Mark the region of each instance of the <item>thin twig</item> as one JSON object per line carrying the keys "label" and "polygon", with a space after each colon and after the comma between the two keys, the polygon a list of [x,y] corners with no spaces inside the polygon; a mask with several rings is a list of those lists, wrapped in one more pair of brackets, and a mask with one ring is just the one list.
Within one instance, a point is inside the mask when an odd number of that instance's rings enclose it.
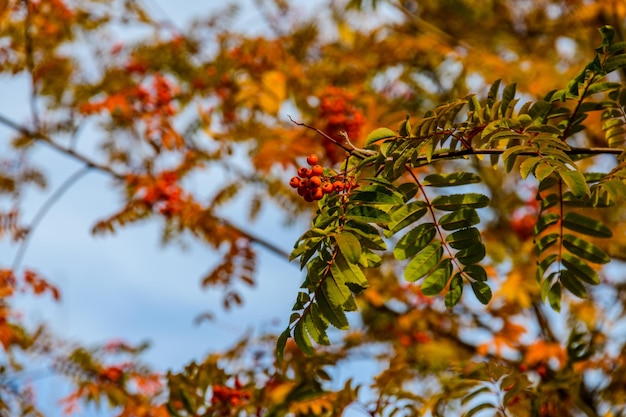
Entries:
{"label": "thin twig", "polygon": [[40,222],[41,222],[48,211],[72,185],[89,172],[93,168],[89,166],[85,166],[73,174],[61,184],[57,190],[49,197],[39,209],[35,215],[29,227],[29,231],[20,245],[13,261],[12,267],[13,271],[17,271],[23,259],[34,231]]}
{"label": "thin twig", "polygon": [[280,248],[272,243],[250,233],[245,231],[229,222],[229,221],[224,219],[220,219],[220,222],[227,227],[237,231],[241,236],[256,244],[269,250],[275,254],[288,260],[290,257],[290,253]]}
{"label": "thin twig", "polygon": [[[125,176],[119,173],[107,166],[96,162],[79,153],[60,145],[52,140],[45,134],[38,132],[32,132],[23,126],[1,115],[0,116],[0,124],[3,124],[17,131],[25,136],[46,144],[61,153],[71,157],[81,162],[85,165],[84,170],[94,169],[107,174],[119,180],[124,180]],[[269,250],[277,255],[286,259],[289,259],[290,254],[277,246],[234,225],[224,219],[219,219],[222,223],[250,241]],[[19,250],[13,265],[19,266],[26,246],[30,235],[29,233]]]}
{"label": "thin twig", "polygon": [[299,126],[305,127],[316,132],[322,136],[327,140],[331,142],[337,146],[350,153],[354,150],[352,149],[351,149],[347,146],[339,142],[324,132],[312,126],[308,125],[304,123],[295,121],[291,116],[288,116],[291,122]]}
{"label": "thin twig", "polygon": [[2,115],[0,115],[0,124],[7,126],[27,137],[41,142],[61,153],[71,157],[83,163],[87,166],[109,174],[118,179],[122,180],[126,177],[107,166],[94,161],[76,152],[72,149],[67,148],[53,141],[50,137],[43,133],[31,131],[25,127],[9,119]]}

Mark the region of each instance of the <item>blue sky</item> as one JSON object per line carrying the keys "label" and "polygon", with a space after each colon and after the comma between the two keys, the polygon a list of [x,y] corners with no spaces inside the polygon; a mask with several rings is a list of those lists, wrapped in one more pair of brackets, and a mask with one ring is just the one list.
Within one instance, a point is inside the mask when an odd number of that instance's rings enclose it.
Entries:
{"label": "blue sky", "polygon": [[[109,178],[97,172],[91,172],[72,187],[51,209],[35,231],[21,265],[34,269],[60,287],[63,300],[57,305],[46,299],[21,298],[18,307],[31,322],[45,321],[62,337],[90,344],[119,338],[134,344],[148,339],[153,344],[143,358],[158,368],[176,368],[195,358],[202,358],[206,353],[229,346],[249,329],[282,330],[286,324],[296,291],[303,277],[297,267],[259,247],[257,285],[253,289],[243,288],[244,306],[225,313],[221,308],[221,294],[218,290],[204,291],[200,289],[200,278],[219,261],[218,255],[205,246],[193,244],[185,251],[175,246],[160,247],[160,225],[158,221],[150,221],[126,227],[114,235],[91,236],[93,223],[118,209],[119,198]],[[53,191],[71,174],[81,168],[81,164],[39,145],[34,151],[35,159],[44,167],[50,184],[44,193],[32,189],[25,197],[24,219],[30,220]],[[228,211],[233,222],[258,235],[269,236],[272,242],[288,252],[306,225],[304,221],[289,229],[283,228],[279,212],[267,206],[256,223],[248,224],[243,205]],[[0,114],[21,123],[28,121],[27,84],[24,78],[2,78],[3,93],[0,97]],[[187,20],[219,2],[149,0],[144,3],[158,19],[170,19],[183,28]],[[39,401],[53,416],[60,415],[55,404],[58,399],[67,393],[67,388],[56,376],[36,380]],[[7,267],[12,263],[16,248],[2,240],[0,244],[0,265]],[[254,11],[246,11],[241,16],[243,25],[254,30],[263,30],[263,23]],[[208,309],[215,314],[215,321],[194,325],[193,319]],[[9,138],[14,132],[0,125],[0,137]],[[4,152],[7,140],[0,142],[0,153]]]}

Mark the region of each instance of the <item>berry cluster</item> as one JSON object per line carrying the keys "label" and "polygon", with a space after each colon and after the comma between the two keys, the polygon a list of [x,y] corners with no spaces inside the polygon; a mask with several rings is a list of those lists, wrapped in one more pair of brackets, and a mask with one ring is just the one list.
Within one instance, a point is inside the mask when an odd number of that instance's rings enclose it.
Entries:
{"label": "berry cluster", "polygon": [[[319,115],[320,121],[326,121],[323,130],[339,143],[345,143],[345,138],[339,134],[344,130],[350,139],[357,146],[361,144],[362,138],[360,134],[362,128],[365,123],[365,118],[362,112],[355,104],[355,96],[344,89],[332,86],[328,86],[322,93],[320,97]],[[328,158],[333,164],[342,160],[345,156],[345,152],[334,144],[329,141],[324,141],[322,145]]]}
{"label": "berry cluster", "polygon": [[307,162],[311,168],[301,167],[298,170],[298,175],[291,178],[289,185],[293,188],[296,188],[299,195],[303,197],[305,201],[310,202],[322,199],[324,195],[334,192],[338,193],[344,190],[344,182],[337,176],[323,176],[323,167],[318,164],[319,159],[317,155],[312,154],[307,157]]}

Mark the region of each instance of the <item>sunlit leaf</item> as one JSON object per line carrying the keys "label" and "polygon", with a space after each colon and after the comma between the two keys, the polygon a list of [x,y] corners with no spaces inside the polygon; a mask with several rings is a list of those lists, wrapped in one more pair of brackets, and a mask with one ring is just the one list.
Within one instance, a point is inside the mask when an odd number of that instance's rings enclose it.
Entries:
{"label": "sunlit leaf", "polygon": [[590,236],[604,238],[612,237],[612,233],[610,229],[599,221],[595,219],[573,212],[569,212],[564,215],[562,223],[565,228]]}
{"label": "sunlit leaf", "polygon": [[394,257],[399,260],[409,259],[415,255],[423,249],[432,241],[436,234],[436,229],[434,223],[423,223],[414,228],[399,239],[394,248]]}
{"label": "sunlit leaf", "polygon": [[421,285],[422,294],[429,296],[434,296],[439,294],[445,287],[452,273],[452,264],[450,258],[446,258],[440,262],[432,272],[424,280]]}
{"label": "sunlit leaf", "polygon": [[371,132],[367,137],[366,142],[366,147],[373,143],[383,139],[393,138],[398,135],[393,131],[391,129],[382,127],[383,128],[378,128]]}
{"label": "sunlit leaf", "polygon": [[483,194],[473,193],[469,193],[465,194],[456,194],[445,196],[439,196],[432,200],[432,204],[436,209],[447,211],[455,211],[464,208],[479,208],[486,207],[489,203],[489,198]]}
{"label": "sunlit leaf", "polygon": [[425,177],[422,183],[424,185],[434,187],[442,187],[457,186],[477,183],[481,182],[481,178],[477,174],[470,172],[455,172],[448,174],[432,174]]}
{"label": "sunlit leaf", "polygon": [[442,242],[436,241],[430,244],[411,260],[405,269],[404,274],[405,279],[410,282],[413,282],[421,278],[437,265],[443,254]]}
{"label": "sunlit leaf", "polygon": [[464,208],[447,214],[443,216],[439,219],[439,225],[445,230],[455,230],[467,228],[477,224],[481,221],[475,209],[471,208]]}
{"label": "sunlit leaf", "polygon": [[590,242],[569,234],[563,234],[563,246],[573,254],[576,255],[593,263],[602,264],[608,263],[610,260],[609,256],[601,249],[594,244]]}
{"label": "sunlit leaf", "polygon": [[361,245],[359,241],[351,232],[343,232],[338,234],[334,237],[338,247],[341,252],[347,261],[353,264],[358,263],[361,253]]}

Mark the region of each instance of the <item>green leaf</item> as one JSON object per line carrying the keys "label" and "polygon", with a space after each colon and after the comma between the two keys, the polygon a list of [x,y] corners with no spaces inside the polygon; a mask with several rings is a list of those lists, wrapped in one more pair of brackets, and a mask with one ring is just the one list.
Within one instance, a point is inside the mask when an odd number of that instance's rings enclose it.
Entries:
{"label": "green leaf", "polygon": [[484,403],[477,405],[464,415],[466,417],[472,417],[474,416],[480,412],[487,409],[494,409],[497,407],[496,406],[490,403]]}
{"label": "green leaf", "polygon": [[534,171],[535,167],[542,161],[542,157],[536,156],[532,157],[528,157],[520,164],[520,168],[519,168],[522,179],[526,179],[529,175],[530,173]]}
{"label": "green leaf", "polygon": [[587,293],[585,286],[580,282],[576,276],[567,270],[562,270],[560,274],[559,280],[562,285],[569,291],[574,295],[580,298],[586,298]]}
{"label": "green leaf", "polygon": [[366,147],[375,142],[383,139],[394,138],[398,135],[391,129],[382,127],[383,128],[378,128],[371,132],[367,137],[365,146]]}
{"label": "green leaf", "polygon": [[314,352],[309,336],[305,333],[304,328],[304,324],[303,319],[296,324],[294,331],[294,337],[296,344],[304,353],[311,356]]}
{"label": "green leaf", "polygon": [[487,280],[487,274],[484,268],[480,265],[474,265],[467,265],[463,270],[463,274],[470,278],[472,280],[486,282]]}
{"label": "green leaf", "polygon": [[489,198],[483,194],[473,193],[469,193],[465,194],[456,194],[445,196],[439,196],[432,200],[432,205],[439,210],[448,211],[455,211],[464,208],[481,208],[486,207],[489,203]]}
{"label": "green leaf", "polygon": [[449,289],[444,298],[445,304],[448,309],[450,309],[456,305],[460,300],[462,295],[463,289],[463,279],[460,273],[456,273],[453,277],[450,282]]}
{"label": "green leaf", "polygon": [[619,55],[613,56],[608,58],[605,62],[603,68],[607,74],[617,70],[621,68],[626,68],[626,55]]}
{"label": "green leaf", "polygon": [[480,222],[480,219],[475,209],[471,208],[465,208],[445,215],[440,218],[438,224],[445,230],[456,230],[470,227]]}
{"label": "green leaf", "polygon": [[345,224],[343,228],[344,231],[348,231],[359,235],[362,246],[375,250],[386,250],[386,243],[383,241],[377,228],[367,223],[352,220],[348,220]]}
{"label": "green leaf", "polygon": [[509,106],[515,98],[516,88],[516,83],[513,83],[506,86],[503,91],[502,99],[502,103],[500,108],[502,117],[506,117],[507,110]]}
{"label": "green leaf", "polygon": [[288,326],[280,335],[277,340],[276,347],[275,352],[276,350],[276,356],[279,363],[283,361],[284,352],[287,340],[291,337],[290,333],[290,329]]}
{"label": "green leaf", "polygon": [[508,173],[512,168],[516,157],[521,154],[533,155],[538,153],[537,149],[531,146],[525,145],[516,145],[518,146],[513,146],[505,150],[502,155],[502,160],[505,162]]}
{"label": "green leaf", "polygon": [[338,281],[346,284],[351,291],[357,293],[367,288],[368,286],[368,282],[363,272],[359,266],[354,263],[350,263],[347,259],[345,259],[342,253],[338,253],[335,258],[335,260],[331,265],[331,273]]}
{"label": "green leaf", "polygon": [[416,196],[418,191],[419,191],[419,188],[417,184],[410,182],[412,183],[403,183],[398,186],[398,190],[403,196],[403,202],[407,202]]}
{"label": "green leaf", "polygon": [[598,285],[600,281],[596,271],[585,263],[585,262],[576,257],[575,257],[568,253],[563,253],[561,261],[564,266],[574,275],[586,282],[592,285]]}
{"label": "green leaf", "polygon": [[610,258],[605,252],[595,245],[570,234],[564,234],[563,239],[563,245],[567,250],[576,255],[593,263],[600,264],[604,264],[610,262]]}
{"label": "green leaf", "polygon": [[[494,81],[490,87],[488,94],[487,100],[490,106],[494,103],[498,96],[499,86],[500,88],[501,79],[498,79]],[[477,109],[480,109],[480,105],[476,104]]]}
{"label": "green leaf", "polygon": [[560,217],[557,213],[549,213],[548,214],[544,214],[540,216],[534,228],[534,235],[538,235],[551,226],[555,224],[559,221]]}
{"label": "green leaf", "polygon": [[485,247],[483,243],[478,243],[468,248],[460,250],[455,254],[455,257],[461,264],[466,265],[475,264],[481,261],[485,257],[486,253]]}
{"label": "green leaf", "polygon": [[440,260],[443,254],[443,249],[441,241],[436,241],[430,244],[411,260],[405,269],[404,274],[405,279],[410,282],[413,282],[421,278],[434,268]]}
{"label": "green leaf", "polygon": [[389,231],[387,234],[388,237],[394,234],[413,223],[422,218],[427,211],[427,209],[424,202],[420,201],[414,201],[404,205],[391,213],[391,221],[389,224]]}
{"label": "green leaf", "polygon": [[612,82],[598,82],[590,85],[585,93],[585,97],[594,94],[607,91],[617,89],[622,87],[622,83]]}
{"label": "green leaf", "polygon": [[394,207],[392,206],[403,204],[404,202],[401,197],[393,194],[381,187],[379,187],[375,190],[370,186],[367,190],[363,189],[353,192],[350,198],[350,203],[355,204],[374,206],[377,206],[382,209]]}
{"label": "green leaf", "polygon": [[578,171],[574,170],[559,170],[558,173],[559,175],[574,195],[579,198],[589,194],[590,191],[587,183],[582,173]]}
{"label": "green leaf", "polygon": [[444,187],[466,185],[481,182],[481,178],[477,174],[470,172],[456,172],[449,174],[432,174],[425,177],[422,183],[424,185],[434,187]]}
{"label": "green leaf", "polygon": [[329,299],[327,293],[320,288],[316,292],[316,300],[319,307],[320,313],[331,325],[341,330],[346,330],[349,328],[349,324],[342,306],[332,305]]}
{"label": "green leaf", "polygon": [[563,226],[568,229],[577,232],[590,236],[604,238],[608,238],[612,237],[612,231],[598,220],[573,212],[567,212],[563,218]]}
{"label": "green leaf", "polygon": [[534,173],[535,177],[538,181],[542,181],[547,177],[553,173],[555,170],[557,168],[547,163],[541,163],[537,165],[536,165]]}
{"label": "green leaf", "polygon": [[465,249],[470,247],[480,242],[481,240],[480,233],[477,228],[471,227],[472,228],[462,229],[450,234],[445,239],[449,246],[455,249]]}
{"label": "green leaf", "polygon": [[561,307],[561,285],[558,281],[550,287],[548,294],[548,300],[551,307],[557,312],[559,312]]}
{"label": "green leaf", "polygon": [[535,247],[538,254],[542,253],[544,251],[555,244],[558,240],[560,238],[560,234],[556,233],[552,233],[544,236],[537,240]]}
{"label": "green leaf", "polygon": [[434,296],[439,294],[445,287],[452,273],[452,264],[450,258],[446,258],[439,263],[432,273],[429,274],[422,283],[421,286],[422,293],[427,296]]}
{"label": "green leaf", "polygon": [[338,234],[334,237],[338,247],[341,252],[347,261],[353,264],[358,263],[361,255],[361,245],[359,241],[353,234],[349,232],[343,231],[342,233]]}
{"label": "green leaf", "polygon": [[[305,329],[311,337],[315,342],[321,345],[330,345],[330,342],[326,333],[326,327],[324,322],[320,318],[318,308],[316,304],[311,305],[312,309],[310,313],[305,315],[303,320]],[[319,320],[315,320],[316,317]]]}
{"label": "green leaf", "polygon": [[386,212],[376,208],[367,206],[351,206],[345,214],[345,218],[368,223],[387,223],[391,220],[389,216]]}
{"label": "green leaf", "polygon": [[410,136],[411,134],[411,127],[409,119],[408,115],[405,120],[399,123],[398,130],[400,136],[405,138]]}
{"label": "green leaf", "polygon": [[492,297],[492,293],[490,288],[486,282],[480,281],[475,281],[471,283],[472,289],[477,299],[484,305],[488,304]]}
{"label": "green leaf", "polygon": [[552,104],[548,102],[544,101],[537,101],[530,108],[528,113],[535,122],[539,123],[543,123],[544,119],[548,114],[552,106]]}
{"label": "green leaf", "polygon": [[402,260],[408,259],[414,256],[428,245],[432,241],[436,234],[436,229],[434,223],[423,223],[414,228],[398,240],[393,252],[395,259]]}
{"label": "green leaf", "polygon": [[350,296],[351,292],[343,280],[341,275],[336,276],[331,273],[327,275],[322,284],[321,288],[322,292],[326,294],[331,305],[336,306],[343,306]]}

